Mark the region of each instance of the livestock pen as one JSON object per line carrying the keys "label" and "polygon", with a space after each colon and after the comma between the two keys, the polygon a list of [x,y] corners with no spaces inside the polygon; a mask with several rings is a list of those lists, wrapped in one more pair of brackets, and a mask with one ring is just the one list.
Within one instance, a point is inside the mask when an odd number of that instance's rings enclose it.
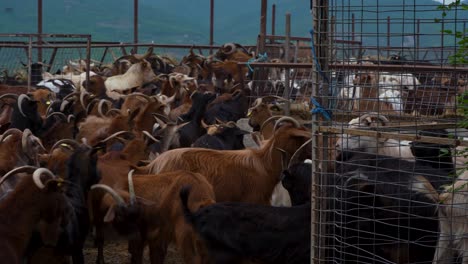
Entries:
{"label": "livestock pen", "polygon": [[[216,241],[214,255],[235,261],[245,258],[266,262],[277,257],[280,263],[303,263],[310,253],[310,263],[467,263],[468,253],[467,241],[466,150],[468,146],[467,107],[468,66],[455,60],[464,46],[456,41],[466,37],[466,18],[452,9],[443,10],[436,2],[402,1],[372,1],[312,0],[312,29],[301,36],[290,36],[287,24],[284,35],[260,33],[255,46],[230,43],[217,45],[93,42],[90,35],[29,34],[0,34],[0,82],[30,94],[16,97],[8,90],[3,91],[0,120],[0,156],[15,156],[0,166],[6,172],[23,165],[47,167],[74,186],[65,198],[86,223],[95,227],[83,246],[85,263],[100,261],[120,263],[139,258],[144,244],[150,240],[152,257],[165,258],[164,263],[183,263],[180,248],[194,250],[190,254],[202,259],[197,247],[172,245],[190,240],[180,207],[184,207],[184,215],[198,231],[233,238]],[[173,169],[174,164],[195,170],[204,170],[219,197],[243,203],[234,206],[218,200],[220,205],[202,204],[198,212],[190,212],[189,193],[181,182],[162,182],[157,190],[172,192],[159,196],[142,186],[145,175]],[[120,105],[107,95],[107,81],[115,75],[124,75],[136,63],[151,73],[139,75],[145,82],[124,86]],[[54,92],[42,98],[32,92],[44,90],[43,77],[65,78],[68,74],[76,76],[66,97]],[[97,181],[117,191],[116,199],[94,193],[88,204],[72,199],[88,195],[90,185]],[[206,133],[220,149],[200,151],[194,148],[192,135]],[[71,254],[58,247],[43,247],[41,254],[30,256],[32,262]],[[247,150],[227,150],[226,138],[218,135],[224,130],[233,130],[227,140],[240,137]],[[162,232],[152,219],[167,220],[164,241],[154,241]],[[77,222],[72,216],[66,230],[86,235]],[[74,174],[92,170],[92,182],[81,182]],[[252,184],[259,189],[252,192],[246,184],[254,173],[264,184]],[[432,10],[441,21],[419,16]],[[217,216],[236,220],[228,224],[216,222]],[[19,123],[29,129],[3,131]],[[7,182],[1,195],[6,195],[15,182]],[[287,208],[272,209],[271,205],[295,206],[290,212]],[[130,169],[138,171],[134,189]],[[256,240],[269,230],[272,239]],[[90,224],[82,208],[88,206],[90,213]],[[244,202],[264,203],[270,198],[270,205],[252,205]],[[60,92],[67,85],[52,82]],[[235,181],[235,172],[243,177],[242,184]],[[143,263],[150,263],[145,249]],[[428,27],[440,27],[440,31],[429,31]],[[245,229],[259,231],[249,236]],[[218,172],[231,176],[222,180]],[[257,159],[260,152],[269,158]],[[37,123],[26,124],[28,117]],[[181,201],[175,198],[180,188]],[[291,226],[290,219],[300,219]],[[310,232],[310,241],[303,238]]]}

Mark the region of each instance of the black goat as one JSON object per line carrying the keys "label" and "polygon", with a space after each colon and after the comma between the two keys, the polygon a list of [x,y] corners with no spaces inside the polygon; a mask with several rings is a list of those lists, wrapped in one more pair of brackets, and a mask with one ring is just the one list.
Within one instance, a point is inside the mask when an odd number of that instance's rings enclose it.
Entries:
{"label": "black goat", "polygon": [[208,128],[208,133],[198,138],[192,145],[192,147],[197,147],[213,149],[224,150],[234,150],[245,149],[243,141],[244,135],[250,133],[241,129],[233,122],[229,122],[224,124],[213,125],[213,132],[210,132],[210,128]]}
{"label": "black goat", "polygon": [[412,162],[391,157],[365,153],[345,153],[346,161],[339,161],[336,170],[337,174],[329,176],[323,185],[328,187],[326,191],[327,197],[327,216],[324,222],[328,224],[326,230],[327,238],[325,248],[334,249],[329,251],[325,254],[327,261],[331,262],[335,259],[347,260],[343,263],[361,263],[365,262],[380,263],[414,263],[431,262],[434,254],[437,238],[438,227],[437,210],[438,195],[435,189],[445,183],[450,182],[450,178],[445,171],[426,166],[416,162]]}
{"label": "black goat", "polygon": [[225,122],[232,121],[236,122],[240,119],[246,117],[249,106],[248,98],[245,90],[236,90],[232,95],[232,97],[228,97],[227,100],[223,100],[217,103],[210,105],[207,109],[204,115],[204,120],[209,124],[215,124],[217,119]]}
{"label": "black goat", "polygon": [[41,130],[43,122],[38,111],[38,102],[34,100],[27,95],[23,94],[18,97],[17,104],[14,104],[13,111],[12,111],[10,128],[16,128],[22,131],[27,128],[31,130],[34,135],[40,135],[39,131]]}
{"label": "black goat", "polygon": [[180,116],[179,119],[185,121],[189,122],[187,125],[183,126],[176,131],[177,135],[178,142],[171,143],[170,149],[182,147],[190,147],[193,142],[201,136],[205,134],[206,132],[205,128],[202,127],[201,122],[204,115],[206,107],[208,103],[215,99],[216,95],[212,93],[206,93],[194,92],[191,97],[192,101],[192,105],[190,109],[187,113]]}
{"label": "black goat", "polygon": [[291,199],[291,203],[293,206],[307,203],[311,201],[311,191],[312,163],[298,163],[291,166],[287,169],[282,172],[282,178],[281,182],[283,186],[289,193]]}
{"label": "black goat", "polygon": [[[54,249],[54,256],[72,256],[73,264],[84,263],[84,257],[83,250],[86,238],[90,229],[90,223],[87,205],[87,197],[91,186],[99,182],[101,177],[98,173],[97,166],[97,148],[93,149],[84,145],[80,145],[73,153],[70,157],[67,163],[67,171],[66,180],[70,183],[67,188],[65,194],[69,203],[73,210],[72,215],[69,220],[68,224],[64,226],[57,245]],[[29,254],[33,254],[42,244],[41,240],[34,235],[29,246]]]}
{"label": "black goat", "polygon": [[243,260],[254,260],[269,263],[286,263],[290,264],[310,262],[310,203],[304,205],[292,207],[274,207],[242,203],[236,203],[228,202],[211,204],[192,213],[187,206],[190,187],[186,187],[180,190],[180,196],[186,220],[204,240],[214,264],[222,264],[238,263]]}

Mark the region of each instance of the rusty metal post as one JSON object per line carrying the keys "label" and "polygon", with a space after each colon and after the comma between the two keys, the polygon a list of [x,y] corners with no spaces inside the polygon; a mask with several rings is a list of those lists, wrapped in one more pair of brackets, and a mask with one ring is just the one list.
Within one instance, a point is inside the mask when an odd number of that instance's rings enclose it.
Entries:
{"label": "rusty metal post", "polygon": [[42,47],[41,49],[42,39],[41,34],[43,33],[42,29],[43,25],[42,20],[43,22],[43,9],[42,0],[38,0],[38,6],[37,10],[38,14],[38,20],[37,27],[38,25],[37,33],[39,34],[38,37],[37,42],[38,40],[38,61],[41,62],[42,62]]}
{"label": "rusty metal post", "polygon": [[258,54],[266,52],[265,51],[265,38],[267,31],[267,0],[261,0],[261,7],[260,26],[260,35],[258,49]]}
{"label": "rusty metal post", "polygon": [[420,19],[417,19],[416,30],[416,41],[415,45],[416,49],[416,54],[415,59],[418,60],[419,60],[420,46]]}
{"label": "rusty metal post", "polygon": [[212,47],[214,44],[214,0],[210,0],[210,38],[209,42],[210,48],[210,56],[213,52],[213,48]]}
{"label": "rusty metal post", "polygon": [[[134,43],[137,44],[139,40],[138,39],[138,0],[134,0]],[[138,46],[135,46],[134,49],[135,53],[139,52],[138,51]]]}
{"label": "rusty metal post", "polygon": [[30,92],[31,86],[31,77],[32,71],[31,73],[32,57],[32,35],[29,36],[28,51],[28,79],[27,84],[28,88],[28,92]]}
{"label": "rusty metal post", "polygon": [[[356,14],[352,13],[351,30],[351,40],[354,41],[355,41],[355,15]],[[354,48],[353,46],[352,52],[352,56],[355,57],[356,57],[356,53]]]}
{"label": "rusty metal post", "polygon": [[87,66],[86,73],[86,82],[90,81],[89,80],[91,59],[91,35],[89,35],[87,36],[86,51],[86,68]]}
{"label": "rusty metal post", "polygon": [[391,46],[390,39],[391,29],[390,22],[391,24],[390,16],[388,16],[387,19],[387,58],[391,57],[390,56],[390,44]]}
{"label": "rusty metal post", "polygon": [[[290,30],[291,15],[290,13],[286,13],[285,35],[285,42],[284,46],[285,50],[285,60],[288,64],[290,61],[290,39],[291,35]],[[290,68],[286,68],[285,71],[285,88],[284,90],[283,97],[287,99],[286,106],[284,110],[286,116],[290,116],[290,101],[289,103],[290,95],[289,97],[290,91],[290,72],[291,72]]]}
{"label": "rusty metal post", "polygon": [[[272,13],[271,30],[271,35],[274,36],[275,36],[276,19],[276,4],[273,4],[272,7]],[[270,43],[274,43],[274,39],[272,39],[274,38],[270,39]]]}

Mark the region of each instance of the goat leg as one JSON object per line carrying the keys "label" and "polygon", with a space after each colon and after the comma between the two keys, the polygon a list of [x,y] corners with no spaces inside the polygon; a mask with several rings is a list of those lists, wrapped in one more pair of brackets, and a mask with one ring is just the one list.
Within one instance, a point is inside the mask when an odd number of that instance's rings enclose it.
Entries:
{"label": "goat leg", "polygon": [[[144,246],[145,246],[144,242],[140,239],[130,239],[128,242],[128,252],[130,253],[131,257],[131,264],[142,264],[143,262],[143,258]],[[159,262],[162,263],[164,262]]]}
{"label": "goat leg", "polygon": [[154,239],[150,239],[148,242],[149,245],[150,261],[151,264],[160,263],[164,263],[165,257],[167,253],[168,244],[164,241],[159,241],[162,239],[155,238]]}

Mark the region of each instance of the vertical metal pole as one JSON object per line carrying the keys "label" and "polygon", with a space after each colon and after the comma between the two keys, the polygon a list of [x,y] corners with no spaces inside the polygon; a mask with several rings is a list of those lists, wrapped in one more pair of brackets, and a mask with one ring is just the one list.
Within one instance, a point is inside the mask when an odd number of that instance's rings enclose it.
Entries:
{"label": "vertical metal pole", "polygon": [[[276,4],[273,4],[272,7],[272,13],[271,30],[271,35],[274,36],[275,36],[276,19]],[[270,43],[274,43],[274,39],[270,39]]]}
{"label": "vertical metal pole", "polygon": [[415,59],[418,60],[419,60],[420,46],[420,19],[417,19],[417,22],[416,27],[417,25],[416,32],[416,55]]}
{"label": "vertical metal pole", "polygon": [[260,34],[259,43],[258,47],[259,47],[258,53],[264,53],[265,51],[265,39],[267,30],[267,0],[262,0],[261,3],[261,8],[260,27]]}
{"label": "vertical metal pole", "polygon": [[42,39],[41,35],[43,32],[42,28],[43,26],[43,22],[42,24],[43,18],[43,9],[42,0],[38,0],[38,6],[37,10],[38,14],[38,20],[37,27],[38,25],[37,33],[39,34],[38,37],[37,42],[38,40],[38,61],[41,62],[42,62],[42,47],[41,49]]}
{"label": "vertical metal pole", "polygon": [[[86,73],[86,82],[90,81],[89,80],[90,67],[91,53],[91,35],[88,35],[87,37],[86,54],[86,64],[87,68]],[[136,46],[135,47],[136,49]]]}
{"label": "vertical metal pole", "polygon": [[213,51],[212,51],[214,43],[214,0],[210,0],[210,41],[210,53],[211,55]]}
{"label": "vertical metal pole", "polygon": [[391,30],[390,25],[391,21],[390,20],[390,16],[388,16],[387,19],[387,58],[391,57],[390,56],[390,33],[391,35],[390,30]]}
{"label": "vertical metal pole", "polygon": [[31,77],[32,71],[31,73],[32,56],[32,35],[29,36],[28,53],[28,83],[27,81],[28,88],[28,92],[30,92],[31,88]]}
{"label": "vertical metal pole", "polygon": [[[284,46],[285,50],[285,62],[288,63],[290,62],[290,39],[291,35],[290,30],[290,26],[291,14],[286,12],[285,38],[285,42]],[[292,70],[289,67],[285,68],[285,87],[283,97],[287,99],[285,110],[285,115],[288,116],[290,115],[290,101],[289,103],[290,95],[290,70]]]}
{"label": "vertical metal pole", "polygon": [[[138,39],[138,0],[134,0],[134,43],[137,44],[139,40]],[[136,54],[138,50],[138,47],[136,46],[134,48]]]}
{"label": "vertical metal pole", "polygon": [[[355,41],[355,15],[356,14],[352,13],[351,30],[351,40],[354,41]],[[352,56],[354,57],[356,56],[355,49],[354,47],[352,50]],[[354,45],[353,43],[352,45]]]}

